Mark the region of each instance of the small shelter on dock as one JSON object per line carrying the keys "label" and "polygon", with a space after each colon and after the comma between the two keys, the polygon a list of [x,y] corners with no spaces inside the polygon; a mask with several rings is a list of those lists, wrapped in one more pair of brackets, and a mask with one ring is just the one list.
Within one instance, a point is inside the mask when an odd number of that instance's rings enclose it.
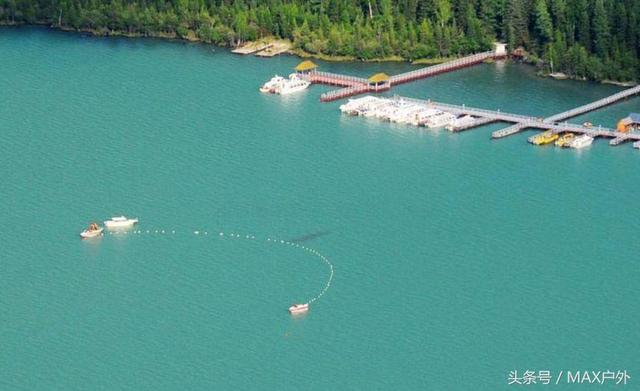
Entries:
{"label": "small shelter on dock", "polygon": [[378,73],[368,78],[369,85],[376,91],[390,88],[390,78],[387,74],[383,73]]}
{"label": "small shelter on dock", "polygon": [[617,130],[621,132],[625,132],[629,131],[633,129],[640,129],[640,113],[630,113],[629,116],[622,119],[618,122],[617,126]]}
{"label": "small shelter on dock", "polygon": [[495,42],[494,45],[494,54],[496,58],[506,57],[508,53],[507,52],[507,44],[499,42]]}
{"label": "small shelter on dock", "polygon": [[298,73],[304,74],[309,73],[317,69],[318,66],[316,64],[309,60],[305,60],[299,64],[295,67],[295,71]]}

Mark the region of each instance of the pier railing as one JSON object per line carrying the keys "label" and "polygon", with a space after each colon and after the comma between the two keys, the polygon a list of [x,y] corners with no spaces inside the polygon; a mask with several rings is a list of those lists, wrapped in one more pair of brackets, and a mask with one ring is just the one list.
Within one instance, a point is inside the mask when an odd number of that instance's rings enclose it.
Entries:
{"label": "pier railing", "polygon": [[[320,98],[321,102],[327,102],[335,100],[341,99],[355,95],[373,91],[372,87],[367,84],[365,85],[361,84],[327,92],[322,94]],[[378,89],[379,92],[383,89]]]}
{"label": "pier railing", "polygon": [[345,87],[342,89],[322,94],[321,101],[326,102],[368,92],[376,92],[388,90],[394,85],[432,76],[480,63],[490,58],[498,58],[504,56],[497,56],[494,51],[487,51],[428,67],[392,76],[386,84],[377,86],[370,85],[369,80],[365,78],[315,70],[308,73],[300,74],[300,77],[312,83],[338,86]]}
{"label": "pier railing", "polygon": [[396,97],[397,99],[401,99],[412,102],[425,105],[444,111],[450,112],[456,114],[467,114],[479,117],[490,118],[496,121],[517,122],[525,122],[540,121],[542,120],[535,117],[504,112],[497,110],[490,110],[471,107],[464,105],[457,105],[412,98],[402,98]]}
{"label": "pier railing", "polygon": [[627,140],[636,139],[640,140],[640,135],[634,134],[627,137],[620,137],[625,134],[615,130],[600,127],[596,129],[572,124],[558,124],[559,121],[565,120],[603,107],[609,105],[626,98],[640,93],[640,85],[622,91],[612,95],[579,107],[556,114],[546,118],[541,122],[531,122],[509,121],[519,123],[510,127],[492,133],[492,138],[500,138],[512,135],[528,127],[553,130],[558,132],[563,131],[569,131],[577,133],[587,134],[593,137],[613,137],[617,139],[612,141],[612,145],[617,145]]}
{"label": "pier railing", "polygon": [[392,85],[399,84],[427,77],[473,65],[480,63],[490,58],[495,58],[495,51],[489,51],[487,52],[479,53],[458,59],[446,62],[436,65],[392,76],[390,79]]}
{"label": "pier railing", "polygon": [[640,94],[640,85],[635,87],[629,88],[620,92],[594,102],[554,115],[545,119],[545,122],[555,122],[564,120],[588,112],[595,110],[636,94]]}
{"label": "pier railing", "polygon": [[300,76],[313,83],[333,85],[342,86],[354,86],[359,85],[368,84],[368,80],[360,77],[352,76],[320,71],[314,71]]}

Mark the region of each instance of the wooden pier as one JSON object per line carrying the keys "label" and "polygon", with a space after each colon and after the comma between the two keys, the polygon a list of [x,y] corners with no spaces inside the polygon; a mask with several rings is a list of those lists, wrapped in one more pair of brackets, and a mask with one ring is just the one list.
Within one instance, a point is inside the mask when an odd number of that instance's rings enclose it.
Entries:
{"label": "wooden pier", "polygon": [[433,76],[478,64],[490,59],[504,58],[504,55],[500,55],[493,51],[487,51],[447,62],[421,69],[403,73],[391,77],[390,84],[395,85],[426,78]]}
{"label": "wooden pier", "polygon": [[[436,65],[388,77],[383,80],[378,80],[372,81],[372,78],[367,79],[358,77],[333,73],[317,71],[315,65],[309,68],[309,62],[305,62],[303,67],[304,71],[300,72],[300,76],[312,83],[339,86],[344,88],[321,94],[320,99],[323,103],[345,98],[360,94],[387,91],[396,85],[430,77],[440,74],[453,71],[478,64],[488,60],[502,59],[506,57],[506,51],[503,44],[496,44],[496,50],[476,54],[446,62]],[[383,74],[373,75],[378,76]]]}

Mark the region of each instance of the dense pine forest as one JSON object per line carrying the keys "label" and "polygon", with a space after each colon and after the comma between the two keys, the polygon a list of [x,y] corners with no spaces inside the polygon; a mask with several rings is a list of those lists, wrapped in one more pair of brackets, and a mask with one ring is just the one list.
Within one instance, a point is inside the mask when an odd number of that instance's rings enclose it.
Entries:
{"label": "dense pine forest", "polygon": [[563,72],[573,77],[595,80],[640,80],[640,0],[226,0],[0,0],[0,24],[45,24],[58,27],[92,31],[99,34],[120,34],[188,38],[223,45],[235,45],[241,42],[271,36],[292,40],[295,48],[313,54],[351,57],[365,60],[398,57],[408,60],[422,58],[445,58],[489,49],[495,39],[507,42],[511,50],[521,48],[527,52],[527,58],[543,67],[545,71]]}

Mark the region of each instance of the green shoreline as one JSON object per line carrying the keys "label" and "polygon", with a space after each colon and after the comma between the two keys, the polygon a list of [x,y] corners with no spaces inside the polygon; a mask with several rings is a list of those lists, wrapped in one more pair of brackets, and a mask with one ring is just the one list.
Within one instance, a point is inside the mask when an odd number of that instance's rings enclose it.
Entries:
{"label": "green shoreline", "polygon": [[[23,23],[10,23],[2,20],[0,27],[22,27],[35,26],[44,27],[50,30],[73,33],[83,33],[98,37],[118,37],[135,39],[138,38],[148,38],[196,43],[211,45],[228,49],[233,47],[215,44],[212,42],[200,39],[195,32],[189,30],[187,36],[180,36],[176,33],[156,32],[150,32],[149,34],[133,33],[118,30],[100,29],[77,29],[65,26],[53,26],[47,23],[35,23],[31,24]],[[335,56],[319,53],[310,53],[298,48],[293,48],[284,53],[302,58],[312,58],[330,62],[365,62],[369,63],[392,62],[400,62],[409,63],[412,65],[425,65],[430,66],[452,60],[459,57],[437,58],[428,58],[411,60],[407,60],[399,56],[393,56],[382,58],[374,58],[365,60],[350,56]],[[597,83],[602,84],[616,85],[622,87],[631,87],[637,85],[637,83],[612,80],[598,80]],[[567,80],[582,81],[588,81],[586,79],[568,75]],[[538,72],[538,77],[552,78],[549,73]],[[258,40],[266,42],[282,40],[270,37]],[[531,66],[536,66],[531,62],[523,61],[522,63]]]}

